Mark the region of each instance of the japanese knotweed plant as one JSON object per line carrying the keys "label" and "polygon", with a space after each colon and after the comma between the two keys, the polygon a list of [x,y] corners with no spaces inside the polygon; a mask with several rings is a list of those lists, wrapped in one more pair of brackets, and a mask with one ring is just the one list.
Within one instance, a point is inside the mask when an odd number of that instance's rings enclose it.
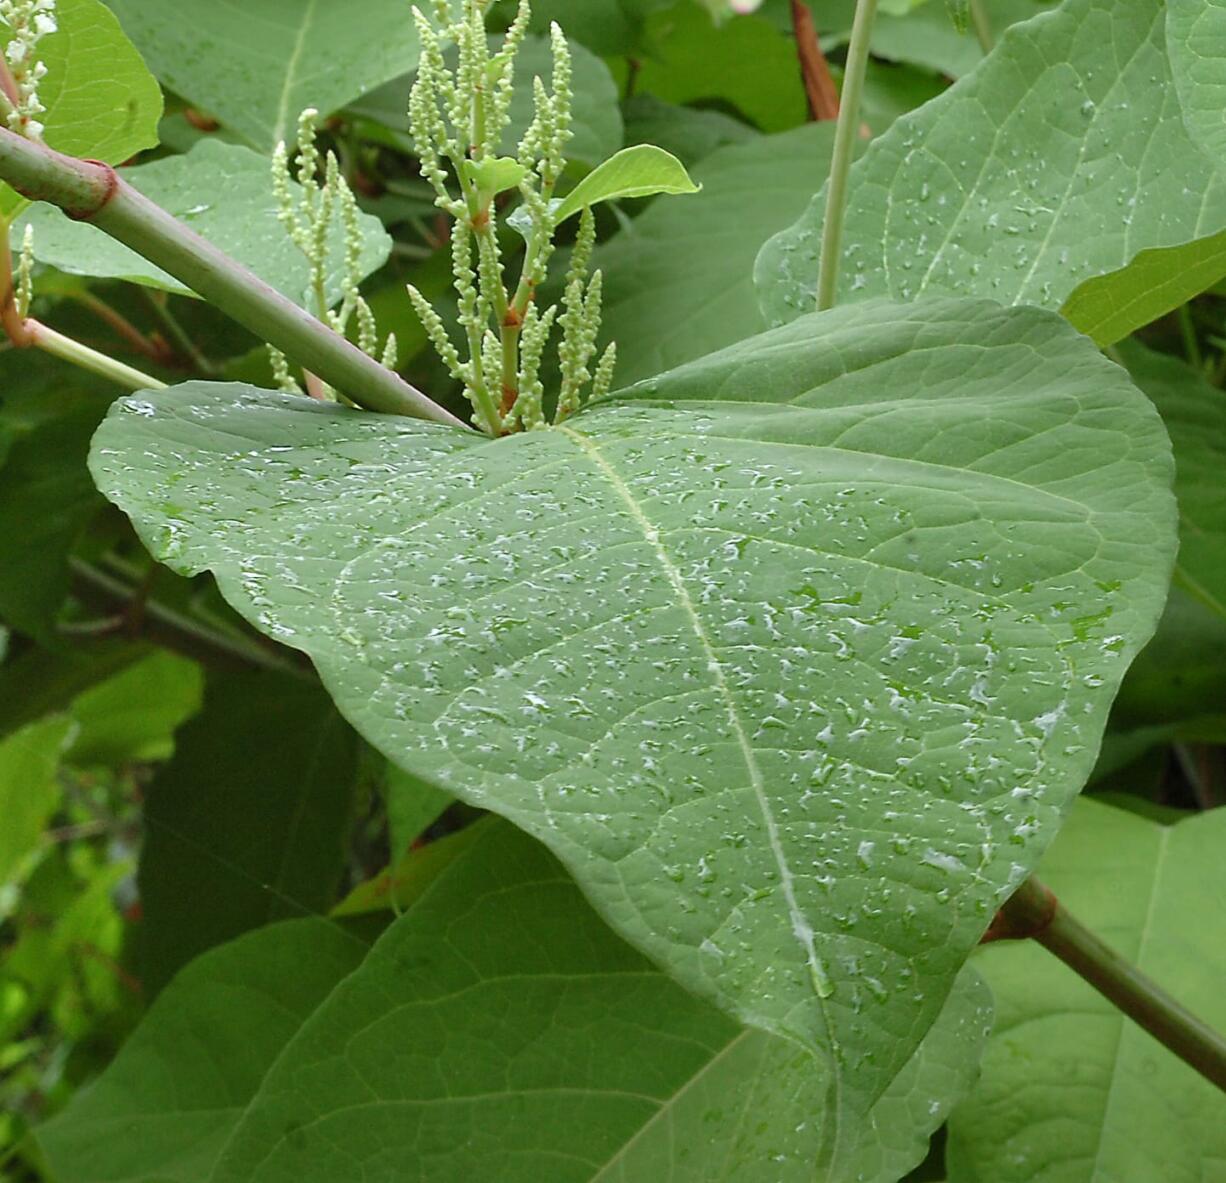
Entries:
{"label": "japanese knotweed plant", "polygon": [[[308,315],[169,219],[111,169],[66,157],[14,132],[0,133],[0,175],[89,219],[245,323],[292,362],[336,391],[336,403],[234,383],[192,382],[119,400],[94,439],[92,474],[156,556],[186,576],[211,571],[228,602],[262,632],[307,654],[344,716],[414,782],[500,814],[539,843],[493,826],[368,956],[334,931],[280,930],[278,963],[313,968],[266,1012],[310,1017],[260,1044],[256,1077],[198,1101],[226,1127],[207,1130],[210,1180],[422,1176],[436,1150],[452,1177],[508,1169],[473,1130],[516,1140],[518,1177],[609,1179],[882,1180],[899,1178],[967,1084],[984,1030],[985,997],[966,959],[991,925],[1074,947],[1089,975],[1213,1080],[1226,1076],[1221,1042],[1069,924],[1031,873],[1091,771],[1116,687],[1162,611],[1176,545],[1171,449],[1158,414],[1121,369],[1055,311],[946,292],[938,298],[833,305],[874,3],[858,4],[822,226],[822,271],[799,284],[810,254],[784,243],[787,323],[624,389],[612,389],[613,352],[597,353],[602,276],[592,270],[598,200],[695,188],[658,149],[627,149],[575,182],[565,166],[574,97],[571,53],[554,27],[552,81],[536,80],[527,130],[505,148],[515,63],[530,28],[526,4],[492,47],[481,0],[415,15],[421,54],[408,111],[423,174],[449,227],[458,337],[416,288],[409,298],[472,410],[473,430],[383,365],[354,279],[336,312],[319,300]],[[334,163],[318,163],[308,118],[297,155],[302,201],[286,198],[290,160],[277,154],[282,220],[315,267],[325,215],[354,216]],[[560,303],[537,306],[560,226],[579,217]],[[475,1027],[469,1060],[409,1064],[409,1055],[446,1044],[455,1005]],[[583,1145],[593,1095],[607,1120],[599,1145]],[[101,1116],[147,1102],[99,1089]],[[165,1174],[162,1161],[116,1166],[116,1177]],[[443,1030],[437,1042],[407,1038],[408,1019]],[[459,916],[488,927],[490,942],[469,938]],[[298,955],[300,937],[325,951],[317,963]],[[366,350],[339,336],[352,316]]]}
{"label": "japanese knotweed plant", "polygon": [[[422,57],[410,100],[410,124],[424,176],[436,192],[438,207],[454,220],[451,238],[454,282],[466,354],[462,358],[439,315],[413,285],[407,289],[432,343],[474,407],[474,422],[490,436],[546,426],[541,365],[556,323],[562,334],[557,346],[561,375],[551,422],[560,424],[578,409],[589,380],[593,398],[609,392],[617,349],[610,343],[591,373],[600,325],[602,274],[587,275],[597,232],[590,207],[583,207],[561,304],[541,309],[535,301],[554,251],[558,222],[554,193],[567,168],[566,149],[572,135],[572,72],[570,51],[558,24],[551,24],[552,85],[534,78],[532,119],[511,157],[498,154],[509,119],[516,56],[532,13],[524,0],[500,47],[492,52],[486,36],[484,3],[468,3],[454,21],[447,0],[437,0],[436,13],[443,26],[440,34],[419,9],[413,9],[422,44]],[[510,192],[520,196],[518,227],[527,242],[516,283],[508,285],[499,233],[499,201]],[[444,39],[455,45],[456,66],[448,66],[443,51]],[[458,197],[450,188],[453,176],[459,187]]]}

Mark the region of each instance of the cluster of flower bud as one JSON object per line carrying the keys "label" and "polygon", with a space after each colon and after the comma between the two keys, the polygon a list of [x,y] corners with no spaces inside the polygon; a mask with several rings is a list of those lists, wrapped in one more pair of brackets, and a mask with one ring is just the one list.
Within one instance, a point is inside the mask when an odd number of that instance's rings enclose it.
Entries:
{"label": "cluster of flower bud", "polygon": [[47,110],[38,98],[38,85],[46,73],[46,67],[37,55],[38,43],[43,37],[56,31],[56,0],[0,0],[0,18],[8,27],[9,39],[4,56],[9,85],[3,88],[7,125],[11,130],[31,139],[40,139],[44,126],[37,117]]}
{"label": "cluster of flower bud", "polygon": [[[533,79],[533,117],[512,155],[500,155],[501,141],[510,121],[515,62],[530,22],[529,0],[522,0],[502,43],[492,48],[485,29],[486,0],[463,0],[459,17],[453,17],[448,0],[435,0],[436,25],[414,8],[422,48],[417,77],[410,96],[409,117],[423,178],[435,189],[436,205],[452,219],[452,270],[464,351],[453,342],[441,317],[416,288],[409,286],[410,297],[433,346],[474,407],[473,423],[492,436],[547,426],[541,366],[555,326],[562,332],[557,350],[562,376],[553,421],[560,422],[579,408],[588,381],[597,395],[610,386],[615,355],[610,347],[592,375],[589,367],[599,334],[601,276],[587,274],[596,233],[590,210],[584,214],[561,307],[539,308],[535,300],[555,248],[554,191],[566,168],[566,150],[572,135],[572,64],[569,48],[557,24],[551,26],[552,74],[548,88],[540,77]],[[521,204],[508,221],[526,240],[515,286],[508,287],[498,228],[500,205],[508,194],[517,194]]]}
{"label": "cluster of flower bud", "polygon": [[[318,317],[342,335],[356,318],[358,347],[391,370],[397,365],[397,341],[391,333],[380,352],[375,316],[358,288],[362,277],[363,236],[356,197],[342,173],[334,152],[322,157],[316,144],[318,112],[309,108],[300,115],[293,165],[286,144],[280,142],[273,153],[272,172],[279,221],[308,262],[310,291]],[[341,275],[341,301],[338,307],[331,307],[328,279],[331,265],[333,229],[338,220],[344,235],[344,251]],[[289,392],[299,391],[285,357],[270,346],[269,351],[278,387]],[[324,388],[324,395],[335,398],[335,392]]]}

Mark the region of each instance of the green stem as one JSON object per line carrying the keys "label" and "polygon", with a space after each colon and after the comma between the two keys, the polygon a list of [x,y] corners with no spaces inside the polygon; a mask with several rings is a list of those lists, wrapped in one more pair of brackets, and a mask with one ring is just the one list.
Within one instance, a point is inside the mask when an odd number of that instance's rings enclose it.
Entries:
{"label": "green stem", "polygon": [[994,47],[994,38],[991,26],[983,0],[969,0],[969,9],[971,20],[976,36],[985,55],[991,52]]}
{"label": "green stem", "polygon": [[877,0],[858,0],[847,55],[828,186],[817,291],[817,307],[819,311],[831,308],[835,304],[848,186],[848,177],[859,124],[861,102],[868,60],[871,34],[877,7]]}
{"label": "green stem", "polygon": [[1120,1010],[1201,1075],[1226,1092],[1226,1038],[1198,1019],[1142,972],[1067,912],[1047,887],[1032,876],[1000,910],[1010,935],[1031,937],[1056,956]]}
{"label": "green stem", "polygon": [[111,167],[69,157],[0,128],[0,177],[29,199],[57,205],[78,220],[86,220],[163,269],[258,336],[369,410],[406,415],[462,427],[461,421],[285,297],[125,183]]}
{"label": "green stem", "polygon": [[1191,311],[1190,305],[1185,303],[1177,309],[1177,318],[1187,361],[1194,368],[1200,370],[1204,364]]}
{"label": "green stem", "polygon": [[207,377],[215,377],[219,372],[218,368],[204,355],[170,309],[168,294],[156,292],[146,287],[140,288],[154,313],[167,333],[174,347],[196,368],[197,372]]}
{"label": "green stem", "polygon": [[134,368],[97,351],[37,321],[27,320],[25,324],[27,343],[63,360],[101,376],[131,390],[165,389],[167,384]]}

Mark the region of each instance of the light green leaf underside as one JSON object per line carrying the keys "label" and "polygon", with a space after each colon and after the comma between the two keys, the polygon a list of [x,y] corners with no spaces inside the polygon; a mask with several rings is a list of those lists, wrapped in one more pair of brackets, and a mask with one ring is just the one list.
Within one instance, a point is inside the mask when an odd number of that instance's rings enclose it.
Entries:
{"label": "light green leaf underside", "polygon": [[1168,0],[1168,28],[1170,32],[1173,74],[1185,111],[1185,120],[1192,135],[1209,156],[1221,162],[1226,159],[1226,72],[1222,63],[1226,60],[1226,0]]}
{"label": "light green leaf underside", "polygon": [[1175,452],[1177,473],[1175,484],[1181,520],[1177,576],[1189,590],[1221,616],[1226,617],[1226,469],[1226,395],[1178,358],[1162,355],[1131,342],[1122,347],[1123,357],[1135,382],[1155,403],[1169,432]]}
{"label": "light green leaf underside", "polygon": [[649,377],[761,332],[766,326],[758,308],[752,277],[754,257],[764,241],[799,215],[827,175],[833,139],[832,124],[814,124],[719,150],[695,167],[694,176],[704,189],[685,202],[661,202],[642,212],[631,224],[595,250],[595,262],[604,272],[604,330],[607,338],[618,342],[618,375],[626,383]]}
{"label": "light green leaf underside", "polygon": [[[684,991],[611,933],[544,849],[502,822],[488,827],[360,962],[338,935],[318,923],[279,925],[205,956],[184,972],[101,1083],[41,1135],[63,1183],[128,1183],[166,1176],[168,1163],[191,1164],[175,1182],[320,1183],[375,1176],[427,1183],[496,1179],[501,1183],[586,1183],[669,1179],[680,1182],[809,1183],[828,1131],[825,1075],[809,1054],[787,1041],[741,1027]],[[973,970],[961,978],[935,1027],[894,1086],[880,1099],[853,1155],[857,1180],[890,1183],[922,1156],[928,1135],[969,1086],[991,1013],[987,992]],[[297,961],[312,967],[311,981],[278,987],[268,961],[281,970]],[[224,1060],[251,1027],[253,1045],[236,1068]],[[214,1049],[192,1033],[224,1025],[225,1045]],[[196,1114],[218,1103],[205,1125]]]}
{"label": "light green leaf underside", "polygon": [[[979,1087],[953,1117],[948,1154],[950,1183],[1157,1183],[1208,1183],[1219,1178],[1226,1158],[1226,1100],[1219,1091],[1176,1058],[1054,958],[1028,943],[987,948],[975,961],[993,986],[998,1014]],[[1043,865],[1043,875],[1072,912],[1209,1024],[1226,1029],[1226,883],[1219,871],[1226,839],[1226,811],[1219,809],[1169,827],[1083,799]]]}
{"label": "light green leaf underside", "polygon": [[806,319],[629,390],[556,429],[490,441],[469,432],[357,413],[249,389],[202,384],[120,401],[96,438],[92,467],[99,485],[130,517],[153,552],[183,572],[212,568],[227,599],[260,628],[310,655],[344,714],[389,757],[467,801],[502,813],[554,849],[612,925],[681,981],[750,1022],[833,1056],[841,1112],[852,1129],[907,1061],[1000,899],[1035,862],[1061,811],[1089,774],[1113,688],[1160,613],[1175,544],[1169,448],[1154,409],[1092,345],[1051,313],[936,300],[920,306],[865,305]]}
{"label": "light green leaf underside", "polygon": [[[1226,230],[1226,182],[1188,134],[1168,55],[1164,6],[1149,0],[1067,0],[1059,9],[1008,29],[987,61],[939,97],[893,125],[853,168],[839,284],[841,302],[881,296],[910,300],[937,294],[975,295],[1057,309],[1087,280],[1123,269],[1143,250],[1181,245]],[[772,324],[790,319],[813,306],[824,192],[794,226],[772,239],[758,256],[757,279],[764,312]]]}
{"label": "light green leaf underside", "polygon": [[[286,296],[307,307],[313,301],[308,264],[278,220],[268,161],[247,148],[205,139],[185,154],[122,170],[126,181]],[[183,294],[192,294],[189,289],[123,245],[88,224],[71,220],[50,205],[35,206],[23,218],[34,227],[34,252],[41,261],[69,273],[102,278],[122,279]],[[364,242],[360,263],[363,276],[371,274],[387,260],[392,241],[376,218],[361,213]],[[344,233],[338,219],[331,234],[327,290],[330,301],[339,301],[344,270]]]}
{"label": "light green leaf underside", "polygon": [[1076,327],[1104,346],[1121,341],[1139,327],[1152,322],[1213,286],[1226,275],[1226,230],[1214,235],[1177,246],[1141,251],[1125,269],[1088,280],[1074,291],[1060,311]]}
{"label": "light green leaf underside", "polygon": [[126,31],[166,86],[217,118],[259,150],[270,151],[279,140],[292,140],[298,115],[305,107],[315,107],[325,116],[383,82],[415,68],[418,55],[417,34],[405,0],[175,0],[109,0]]}
{"label": "light green leaf underside", "polygon": [[[40,100],[47,109],[42,118],[45,142],[64,153],[116,163],[158,143],[157,129],[163,106],[160,88],[113,15],[100,0],[59,0],[56,11],[58,30],[39,41],[38,53],[48,70],[39,87]],[[0,187],[0,213],[7,217],[27,203],[5,184]],[[0,40],[8,41],[7,27],[0,21]]]}
{"label": "light green leaf underside", "polygon": [[623,149],[588,174],[563,200],[553,215],[555,224],[560,224],[584,208],[607,201],[661,194],[694,194],[699,189],[690,178],[681,162],[668,152],[653,145],[644,144]]}

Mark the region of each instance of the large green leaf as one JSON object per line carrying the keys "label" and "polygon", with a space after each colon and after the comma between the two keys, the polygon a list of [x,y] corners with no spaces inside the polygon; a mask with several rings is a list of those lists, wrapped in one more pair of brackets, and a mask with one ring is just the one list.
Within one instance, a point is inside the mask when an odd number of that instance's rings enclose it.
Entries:
{"label": "large green leaf", "polygon": [[[41,1134],[61,1183],[127,1183],[172,1175],[176,1183],[289,1180],[318,1183],[361,1177],[453,1183],[474,1179],[503,1183],[655,1180],[808,1183],[829,1131],[825,1076],[809,1055],[787,1041],[744,1029],[685,992],[612,934],[545,850],[502,822],[482,833],[342,981],[325,997],[315,988],[309,1017],[297,982],[278,987],[274,969],[291,978],[296,964],[316,966],[315,947],[337,945],[338,937],[317,926],[278,926],[205,957],[184,972],[101,1083]],[[974,974],[965,976],[902,1079],[877,1103],[873,1122],[852,1154],[859,1180],[891,1182],[922,1156],[928,1134],[972,1081],[989,1008],[983,985]],[[224,1026],[224,1045],[208,1049],[192,1032]],[[283,994],[287,1003],[269,1034],[256,1034]],[[324,964],[344,972],[350,951],[341,945]],[[249,1028],[253,1047],[228,1064]]]}
{"label": "large green leaf", "polygon": [[[1226,181],[1188,133],[1172,76],[1165,26],[1166,6],[1147,0],[1067,0],[1059,9],[1008,29],[985,64],[873,142],[853,171],[840,278],[840,299],[915,299],[934,294],[980,295],[1001,301],[1059,308],[1085,281],[1125,269],[1142,250],[1178,246],[1226,230]],[[757,265],[759,289],[767,319],[777,323],[807,311],[814,302],[824,191],[795,225],[764,246]],[[1118,327],[1128,332],[1156,314],[1144,304]],[[1173,283],[1165,293],[1175,305],[1193,293]],[[1182,263],[1177,255],[1164,257],[1172,276]],[[1135,279],[1124,273],[1118,280],[1135,293]]]}
{"label": "large green leaf", "polygon": [[694,178],[704,189],[684,202],[658,202],[596,251],[596,263],[605,273],[604,332],[618,344],[619,379],[632,383],[752,336],[765,328],[753,288],[753,261],[764,240],[800,214],[827,174],[833,136],[831,124],[807,124],[794,130],[719,150],[695,168]]}
{"label": "large green leaf", "polygon": [[[100,0],[59,0],[56,6],[57,31],[44,37],[38,44],[38,57],[48,67],[38,89],[44,107],[44,138],[49,145],[68,154],[117,163],[158,143],[157,127],[162,111],[162,91],[112,14]],[[0,185],[0,215],[8,217],[27,202],[6,185]],[[0,20],[0,41],[8,43],[7,27]]]}
{"label": "large green leaf", "polygon": [[1120,349],[1134,381],[1155,402],[1171,437],[1175,453],[1177,471],[1175,487],[1180,509],[1180,546],[1176,574],[1185,587],[1221,615],[1226,618],[1226,396],[1192,368],[1178,359],[1151,351],[1131,341]]}
{"label": "large green leaf", "polygon": [[[214,140],[202,140],[189,153],[122,170],[126,181],[288,297],[306,306],[313,300],[308,263],[279,222],[268,161],[246,148]],[[85,222],[71,220],[56,208],[43,204],[30,210],[25,219],[34,227],[34,250],[39,260],[71,274],[128,280],[190,296],[190,290],[125,246]],[[360,260],[361,274],[368,275],[384,264],[390,252],[391,240],[376,218],[361,214],[364,245]],[[331,232],[327,295],[334,302],[340,299],[345,268],[344,230],[337,218]]]}
{"label": "large green leaf", "polygon": [[240,387],[198,384],[120,401],[96,438],[92,471],[158,556],[184,572],[212,568],[227,599],[261,629],[309,653],[345,715],[383,753],[466,801],[501,812],[554,848],[612,924],[686,984],[755,1025],[790,1036],[832,1057],[842,1122],[853,1127],[906,1062],[999,901],[1034,864],[1064,807],[1090,772],[1109,701],[1129,659],[1151,632],[1165,596],[1175,540],[1169,447],[1157,415],[1118,369],[1056,315],[977,302],[933,301],[909,307],[877,303],[808,318],[601,401],[565,427],[492,441],[470,432],[358,412]]}
{"label": "large green leaf", "polygon": [[257,148],[269,151],[278,141],[292,139],[298,114],[312,106],[327,115],[369,90],[416,67],[419,46],[409,7],[401,0],[219,0],[109,0],[124,28],[166,86],[210,113]]}
{"label": "large green leaf", "polygon": [[[1100,1183],[1218,1180],[1226,1153],[1226,1098],[1044,950],[1028,943],[987,948],[975,962],[989,977],[999,1013],[978,1089],[952,1120],[948,1156],[951,1183]],[[1169,827],[1087,800],[1081,801],[1043,866],[1043,874],[1072,912],[1212,1026],[1226,1028],[1226,886],[1219,870],[1226,836],[1226,810],[1216,810]]]}
{"label": "large green leaf", "polygon": [[312,684],[271,673],[218,676],[207,688],[204,711],[180,732],[174,759],[160,770],[147,792],[144,815],[147,830],[139,876],[144,915],[140,941],[142,979],[148,991],[157,991],[194,956],[251,928],[283,918],[324,911],[334,903],[345,860],[345,834],[352,815],[357,778],[358,743],[325,694]]}

